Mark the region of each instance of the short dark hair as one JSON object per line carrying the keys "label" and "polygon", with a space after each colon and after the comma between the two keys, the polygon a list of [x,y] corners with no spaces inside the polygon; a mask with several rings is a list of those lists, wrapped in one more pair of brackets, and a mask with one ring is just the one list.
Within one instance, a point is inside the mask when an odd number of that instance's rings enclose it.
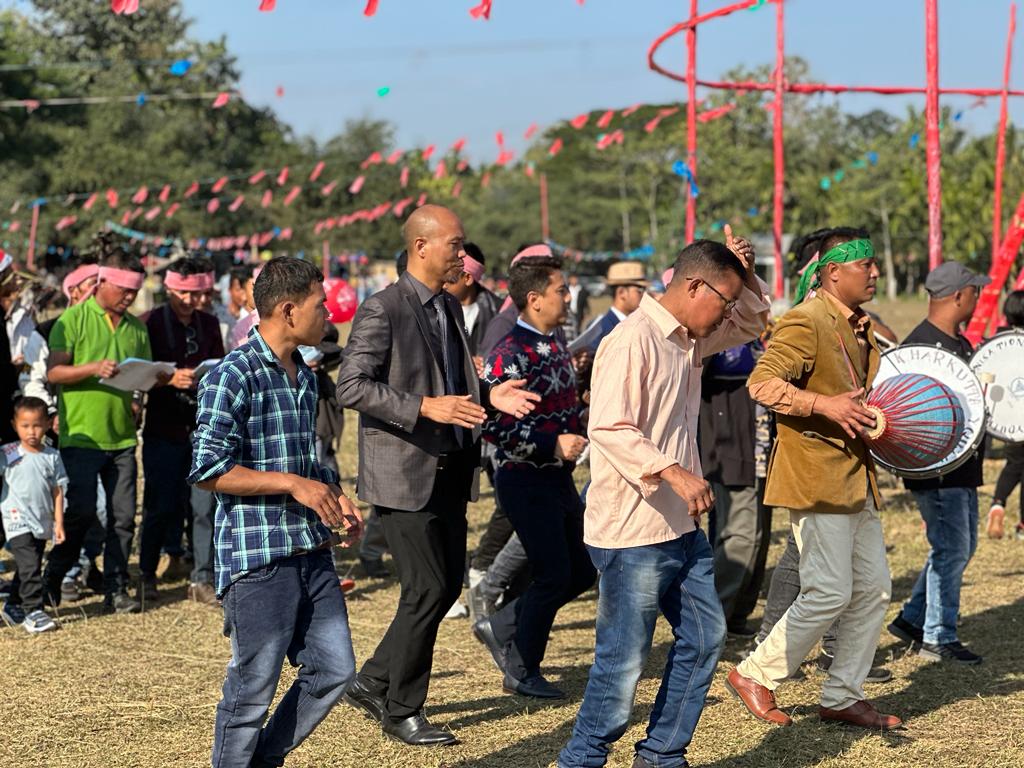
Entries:
{"label": "short dark hair", "polygon": [[310,294],[312,285],[322,283],[323,276],[319,269],[311,263],[295,257],[283,256],[270,259],[264,266],[254,285],[253,293],[255,306],[261,317],[270,317],[275,306],[284,301],[302,301]]}
{"label": "short dark hair", "polygon": [[1018,328],[1024,328],[1024,290],[1014,290],[1006,297],[1003,307],[1003,313],[1007,322],[1011,327]]}
{"label": "short dark hair", "polygon": [[523,311],[527,303],[527,297],[530,292],[543,293],[549,284],[552,273],[562,270],[562,260],[557,257],[533,257],[521,260],[511,267],[509,274],[509,294],[518,310]]}
{"label": "short dark hair", "polygon": [[94,252],[98,258],[98,262],[101,267],[108,267],[142,273],[146,272],[140,260],[135,254],[130,252],[120,243],[116,242],[111,232],[101,232],[96,237],[93,244]]}
{"label": "short dark hair", "polygon": [[742,279],[746,279],[746,271],[740,259],[722,243],[701,238],[683,248],[675,261],[673,281],[687,277],[716,278],[727,272],[731,271]]}
{"label": "short dark hair", "polygon": [[210,271],[209,267],[209,263],[204,263],[201,259],[194,257],[184,257],[176,260],[167,267],[167,271],[176,273],[182,276],[189,276],[199,274],[203,274]]}
{"label": "short dark hair", "polygon": [[465,242],[463,247],[466,253],[481,264],[486,264],[485,256],[481,248],[476,244],[472,242]]}
{"label": "short dark hair", "polygon": [[236,282],[243,287],[252,277],[253,270],[251,265],[239,265],[231,268],[229,272],[229,287]]}
{"label": "short dark hair", "polygon": [[14,403],[13,408],[13,412],[15,416],[22,411],[37,411],[42,413],[44,417],[48,415],[48,407],[45,401],[37,397],[31,396],[24,396],[17,399]]}

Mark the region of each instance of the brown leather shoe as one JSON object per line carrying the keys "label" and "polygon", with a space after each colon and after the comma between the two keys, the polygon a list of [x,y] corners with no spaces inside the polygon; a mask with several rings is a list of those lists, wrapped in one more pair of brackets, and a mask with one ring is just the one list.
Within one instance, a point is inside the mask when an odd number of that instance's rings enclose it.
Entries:
{"label": "brown leather shoe", "polygon": [[893,715],[885,715],[878,712],[870,702],[861,700],[848,707],[837,710],[820,706],[819,715],[822,721],[834,721],[874,730],[892,730],[902,728],[903,724],[899,718]]}
{"label": "brown leather shoe", "polygon": [[188,595],[189,599],[210,606],[217,606],[218,602],[215,589],[210,583],[191,583],[188,588]]}
{"label": "brown leather shoe", "polygon": [[764,721],[775,725],[788,726],[792,724],[792,719],[778,708],[772,691],[750,679],[743,676],[735,668],[727,675],[726,686],[746,707],[753,716]]}

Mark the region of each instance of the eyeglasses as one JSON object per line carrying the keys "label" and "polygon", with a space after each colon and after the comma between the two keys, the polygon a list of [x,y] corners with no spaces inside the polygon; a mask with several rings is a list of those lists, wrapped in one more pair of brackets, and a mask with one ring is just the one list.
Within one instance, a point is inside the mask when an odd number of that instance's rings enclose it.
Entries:
{"label": "eyeglasses", "polygon": [[725,306],[725,311],[729,312],[733,310],[737,304],[737,300],[730,300],[713,286],[702,278],[696,277],[684,277],[685,280],[697,279],[698,280],[722,300]]}
{"label": "eyeglasses", "polygon": [[199,350],[197,339],[197,330],[192,326],[187,326],[185,329],[186,345],[186,354],[190,356],[196,354]]}

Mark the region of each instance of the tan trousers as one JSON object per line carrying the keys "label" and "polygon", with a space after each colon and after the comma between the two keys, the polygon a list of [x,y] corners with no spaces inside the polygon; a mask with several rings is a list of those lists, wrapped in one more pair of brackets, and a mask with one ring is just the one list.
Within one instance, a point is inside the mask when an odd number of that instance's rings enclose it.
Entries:
{"label": "tan trousers", "polygon": [[891,594],[891,579],[886,559],[881,523],[869,491],[866,506],[860,513],[851,515],[790,511],[791,524],[800,553],[801,592],[764,641],[737,668],[740,674],[773,690],[794,672],[837,617],[841,618],[834,658],[822,690],[821,705],[833,709],[843,709],[864,698],[863,683],[870,669]]}

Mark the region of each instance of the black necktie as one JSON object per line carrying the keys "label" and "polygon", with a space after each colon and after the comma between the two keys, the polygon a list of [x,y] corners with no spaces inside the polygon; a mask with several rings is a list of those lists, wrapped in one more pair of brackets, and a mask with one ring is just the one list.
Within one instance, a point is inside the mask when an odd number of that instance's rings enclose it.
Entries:
{"label": "black necktie", "polygon": [[[457,377],[455,369],[455,362],[457,355],[451,346],[452,342],[444,307],[444,298],[442,294],[438,294],[433,298],[432,303],[435,311],[440,337],[446,394],[451,395],[459,394]],[[463,431],[462,427],[454,426],[455,437],[460,446],[463,444]]]}

